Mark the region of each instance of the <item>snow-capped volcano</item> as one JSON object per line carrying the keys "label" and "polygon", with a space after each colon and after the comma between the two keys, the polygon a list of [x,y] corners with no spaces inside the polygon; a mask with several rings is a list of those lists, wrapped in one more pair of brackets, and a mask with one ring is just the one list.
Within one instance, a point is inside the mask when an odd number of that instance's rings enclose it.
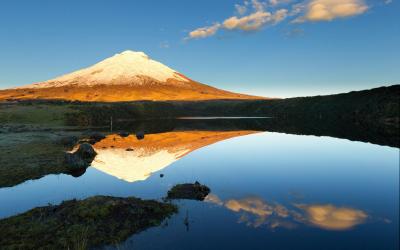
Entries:
{"label": "snow-capped volcano", "polygon": [[136,52],[127,50],[104,60],[90,67],[70,73],[54,79],[40,83],[37,83],[25,86],[22,88],[37,88],[58,87],[70,85],[80,85],[89,86],[107,84],[122,84],[142,85],[150,82],[146,80],[153,80],[153,83],[167,83],[168,81],[175,80],[174,83],[179,82],[183,84],[189,81],[188,79],[174,70],[158,62],[151,59],[143,52]]}
{"label": "snow-capped volcano", "polygon": [[27,85],[17,88],[5,90],[0,90],[0,100],[47,99],[89,101],[111,102],[126,101],[149,100],[161,101],[174,100],[200,100],[223,99],[262,99],[257,97],[229,92],[196,82],[163,64],[152,59],[143,52],[127,51],[117,54],[94,65],[47,81]]}

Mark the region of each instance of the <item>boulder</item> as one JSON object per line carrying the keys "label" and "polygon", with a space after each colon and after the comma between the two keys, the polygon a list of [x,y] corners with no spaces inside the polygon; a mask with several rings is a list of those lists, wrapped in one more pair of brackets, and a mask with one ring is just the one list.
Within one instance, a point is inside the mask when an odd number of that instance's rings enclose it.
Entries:
{"label": "boulder", "polygon": [[84,160],[77,155],[73,153],[66,153],[64,159],[65,163],[70,171],[74,171],[78,169],[83,169],[87,168],[90,164],[89,162],[89,164]]}
{"label": "boulder", "polygon": [[122,132],[118,133],[119,136],[124,137],[128,137],[129,135],[129,133],[127,132]]}
{"label": "boulder", "polygon": [[140,140],[144,139],[145,135],[144,132],[141,131],[136,133],[136,137],[139,141]]}
{"label": "boulder", "polygon": [[70,175],[76,178],[77,178],[83,175],[84,173],[85,175],[86,169],[87,168],[81,168],[79,169],[71,169],[69,172]]}
{"label": "boulder", "polygon": [[97,154],[94,149],[91,145],[87,143],[82,143],[84,144],[81,144],[74,154],[78,155],[82,159],[91,163]]}
{"label": "boulder", "polygon": [[87,143],[82,143],[79,147],[74,153],[66,153],[64,159],[65,163],[69,169],[70,170],[82,169],[86,169],[91,163],[94,159],[97,153],[95,151],[91,145]]}

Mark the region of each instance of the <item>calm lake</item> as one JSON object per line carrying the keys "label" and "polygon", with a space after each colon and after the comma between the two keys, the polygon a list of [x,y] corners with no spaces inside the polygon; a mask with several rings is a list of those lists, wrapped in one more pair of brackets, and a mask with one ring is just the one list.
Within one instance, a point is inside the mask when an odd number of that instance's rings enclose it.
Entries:
{"label": "calm lake", "polygon": [[271,132],[250,126],[202,126],[206,121],[192,121],[192,124],[199,122],[201,126],[146,132],[143,139],[133,135],[121,136],[116,133],[107,133],[106,138],[93,145],[98,154],[92,164],[83,175],[76,177],[64,174],[50,174],[35,180],[28,180],[18,185],[0,188],[0,217],[5,218],[46,204],[58,204],[64,200],[101,195],[123,197],[134,196],[146,199],[161,199],[173,185],[198,181],[210,188],[211,192],[204,201],[179,200],[174,202],[179,206],[179,213],[166,220],[161,227],[154,227],[131,237],[122,244],[103,247],[107,249],[304,249],[399,249],[399,148],[392,146],[386,146],[355,140],[341,139],[329,136],[299,135],[312,133]]}

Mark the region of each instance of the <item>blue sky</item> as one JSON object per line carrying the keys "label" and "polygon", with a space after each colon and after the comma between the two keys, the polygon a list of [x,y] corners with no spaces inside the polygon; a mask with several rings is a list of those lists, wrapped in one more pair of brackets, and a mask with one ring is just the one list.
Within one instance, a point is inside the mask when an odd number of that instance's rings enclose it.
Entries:
{"label": "blue sky", "polygon": [[178,0],[160,1],[111,1],[107,0],[85,1],[66,1],[40,0],[36,1],[2,0],[0,4],[0,88],[7,88],[45,80],[91,65],[116,53],[126,50],[143,51],[151,57],[183,73],[192,79],[221,88],[257,95],[286,97],[334,93],[400,83],[400,5],[398,0],[279,0],[253,1],[213,0],[191,1]]}

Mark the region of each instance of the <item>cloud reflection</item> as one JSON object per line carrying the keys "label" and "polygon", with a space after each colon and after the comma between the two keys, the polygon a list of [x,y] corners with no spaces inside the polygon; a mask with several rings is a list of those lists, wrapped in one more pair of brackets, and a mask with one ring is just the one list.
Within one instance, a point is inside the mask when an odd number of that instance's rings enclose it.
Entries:
{"label": "cloud reflection", "polygon": [[[266,203],[260,199],[256,197],[244,198],[246,199],[236,200],[232,199],[224,203],[224,206],[230,210],[236,212],[244,212],[240,220],[241,222],[245,222],[246,224],[251,226],[258,227],[264,224],[269,216],[272,215],[274,208]],[[247,217],[247,213],[255,216],[254,221]]]}
{"label": "cloud reflection", "polygon": [[277,203],[268,203],[258,197],[249,197],[241,199],[230,199],[226,201],[222,201],[216,194],[211,194],[206,197],[205,201],[222,206],[236,213],[241,213],[238,222],[256,228],[263,225],[271,229],[282,228],[292,229],[296,227],[300,224],[304,224],[318,227],[327,230],[347,230],[365,222],[368,216],[364,211],[347,207],[339,207],[329,204],[294,204],[292,209]]}
{"label": "cloud reflection", "polygon": [[305,212],[306,216],[306,221],[313,225],[324,229],[331,230],[346,230],[352,228],[357,225],[364,223],[368,215],[363,211],[351,208],[343,207],[336,207],[332,205],[306,205],[302,204],[296,206],[301,209]]}

